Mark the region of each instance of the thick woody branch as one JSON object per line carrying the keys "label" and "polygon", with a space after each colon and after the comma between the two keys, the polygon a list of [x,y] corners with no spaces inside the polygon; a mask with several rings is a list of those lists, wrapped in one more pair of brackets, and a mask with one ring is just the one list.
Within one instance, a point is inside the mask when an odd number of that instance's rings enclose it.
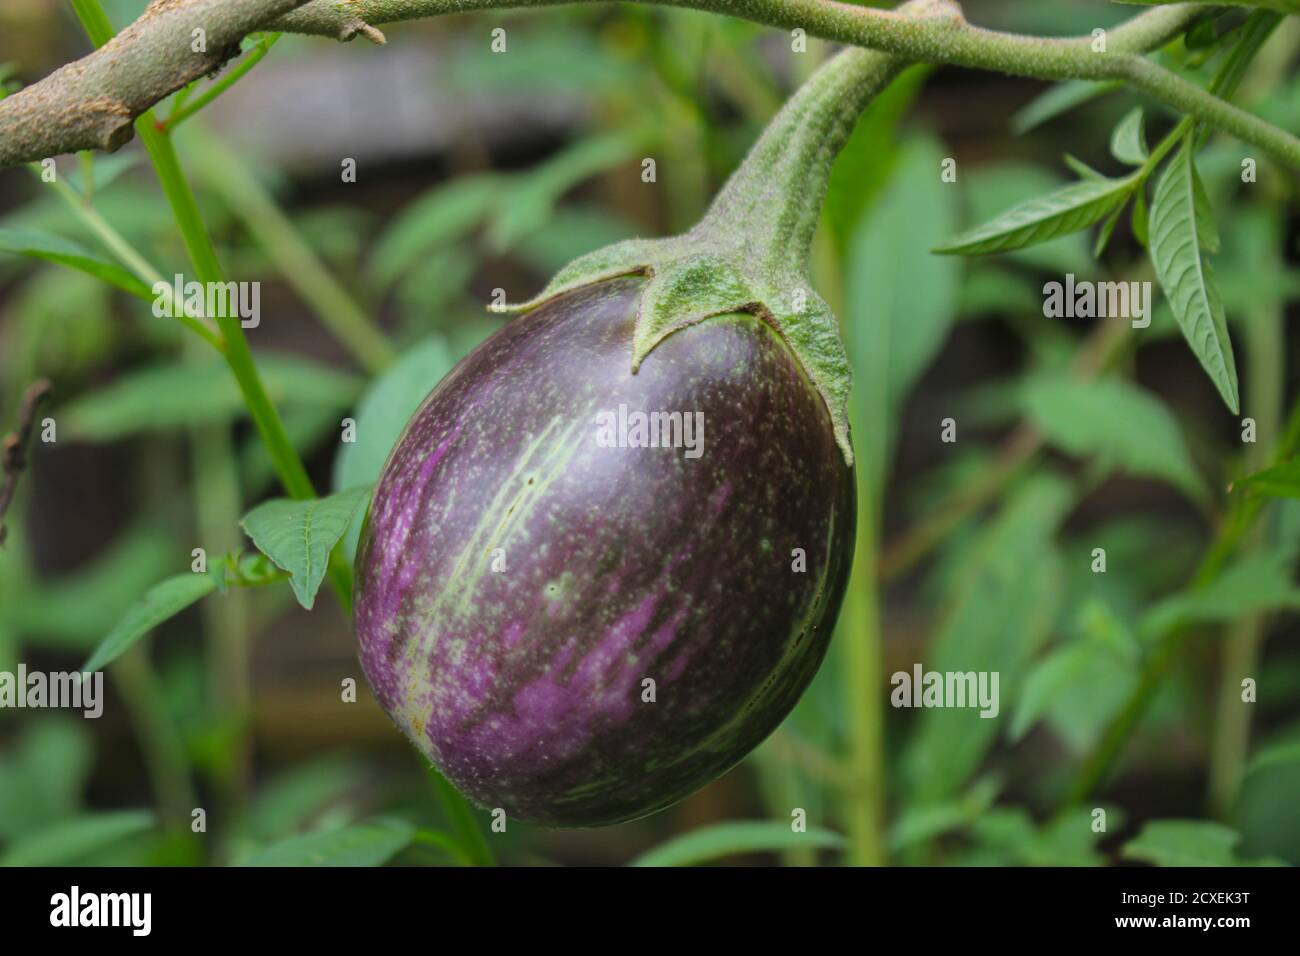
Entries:
{"label": "thick woody branch", "polygon": [[[383,43],[379,24],[486,9],[530,8],[599,0],[308,0],[153,0],[143,17],[103,48],[0,103],[0,168],[82,148],[114,149],[130,138],[130,121],[155,101],[225,62],[245,33],[261,28],[348,40],[358,35]],[[812,36],[882,51],[912,61],[962,66],[1042,79],[1119,80],[1267,152],[1300,170],[1300,140],[1219,98],[1145,58],[1144,54],[1166,43],[1213,6],[1193,3],[1162,6],[1143,13],[1109,32],[1101,50],[1092,36],[1056,39],[1023,36],[973,27],[958,15],[919,19],[833,0],[649,0],[666,5],[701,9],[786,29],[802,29]],[[201,23],[207,25],[210,54],[190,54],[190,30]]]}
{"label": "thick woody branch", "polygon": [[0,102],[0,168],[82,149],[115,150],[131,138],[133,120],[163,98],[196,79],[214,71],[238,53],[241,39],[267,20],[300,6],[305,0],[152,0],[141,16],[102,47]]}

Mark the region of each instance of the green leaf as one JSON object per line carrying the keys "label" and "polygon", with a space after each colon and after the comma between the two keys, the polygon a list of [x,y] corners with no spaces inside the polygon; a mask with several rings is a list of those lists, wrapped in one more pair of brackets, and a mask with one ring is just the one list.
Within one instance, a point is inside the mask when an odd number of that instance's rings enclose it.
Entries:
{"label": "green leaf", "polygon": [[493,175],[462,176],[432,189],[407,206],[378,237],[370,264],[370,276],[382,288],[388,286],[437,246],[459,238],[487,220],[499,201],[505,185],[500,177]]}
{"label": "green leaf", "polygon": [[992,806],[999,792],[999,783],[993,777],[985,777],[976,781],[967,792],[959,798],[930,805],[911,807],[904,811],[890,829],[890,848],[895,851],[968,826],[985,814]]}
{"label": "green leaf", "polygon": [[41,716],[14,730],[14,740],[0,755],[0,840],[12,841],[51,826],[80,812],[83,792],[94,766],[94,747],[87,728],[89,721],[60,714]]}
{"label": "green leaf", "polygon": [[1105,220],[1099,230],[1093,248],[1093,255],[1094,259],[1100,259],[1108,245],[1116,225],[1124,210],[1123,205],[1117,207]]}
{"label": "green leaf", "polygon": [[116,659],[147,633],[214,590],[216,585],[212,575],[188,572],[168,578],[151,588],[140,601],[133,605],[99,645],[81,669],[86,673],[101,670]]}
{"label": "green leaf", "polygon": [[634,859],[629,865],[640,867],[692,866],[736,854],[778,851],[798,847],[837,849],[845,845],[843,837],[829,830],[813,827],[804,832],[794,832],[790,824],[781,822],[736,822],[705,827],[672,839]]}
{"label": "green leaf", "polygon": [[511,178],[508,189],[498,202],[486,236],[489,247],[496,253],[505,252],[524,237],[543,227],[551,215],[555,205],[567,191],[587,178],[628,161],[644,141],[644,134],[638,131],[619,131],[579,141],[530,171]]}
{"label": "green leaf", "polygon": [[[247,413],[239,388],[224,363],[204,361],[175,363],[131,371],[104,388],[83,395],[60,409],[60,424],[72,438],[91,441],[113,441],[136,433],[233,422]],[[256,360],[270,397],[277,406],[292,405],[341,409],[348,407],[359,393],[363,380],[316,363],[297,358],[259,354]]]}
{"label": "green leaf", "polygon": [[951,598],[924,664],[926,671],[999,673],[999,713],[993,717],[981,717],[979,707],[928,709],[918,712],[916,729],[904,752],[903,771],[910,803],[925,805],[942,802],[961,790],[1009,719],[1021,684],[1035,653],[1050,634],[1064,590],[1064,567],[1054,544],[1055,533],[1074,500],[1070,484],[1054,475],[1033,475],[1008,498],[999,514],[978,532],[976,539],[961,554],[960,568],[949,585]]}
{"label": "green leaf", "polygon": [[1081,160],[1069,153],[1065,153],[1063,158],[1066,166],[1078,176],[1081,180],[1101,182],[1106,181],[1108,177],[1089,166]]}
{"label": "green leaf", "polygon": [[1145,640],[1153,640],[1181,622],[1195,623],[1231,621],[1250,613],[1300,608],[1300,589],[1292,581],[1292,556],[1286,553],[1262,551],[1243,557],[1227,568],[1209,586],[1179,593],[1167,598],[1148,610],[1139,623],[1139,632]]}
{"label": "green leaf", "polygon": [[0,858],[0,866],[59,866],[74,863],[89,854],[131,836],[135,836],[154,827],[155,819],[151,812],[142,810],[95,814],[64,820],[15,841]]}
{"label": "green leaf", "polygon": [[1010,123],[1015,135],[1023,135],[1044,123],[1095,99],[1124,88],[1123,83],[1118,81],[1103,81],[1070,80],[1053,85],[1012,115]]}
{"label": "green leaf", "polygon": [[1300,815],[1295,812],[1296,794],[1300,792],[1300,735],[1295,728],[1289,737],[1283,737],[1264,747],[1252,759],[1246,771],[1238,798],[1234,805],[1232,820],[1242,834],[1241,854],[1249,856],[1263,855],[1276,856],[1294,865],[1300,865]]}
{"label": "green leaf", "polygon": [[1149,246],[1149,215],[1144,186],[1140,184],[1135,191],[1135,195],[1130,222],[1133,235],[1144,248]]}
{"label": "green leaf", "polygon": [[1160,820],[1148,822],[1138,836],[1124,845],[1120,854],[1125,858],[1147,862],[1164,867],[1228,867],[1260,864],[1242,861],[1234,851],[1241,837],[1234,829],[1220,824],[1197,820]]}
{"label": "green leaf", "polygon": [[368,498],[372,486],[366,485],[321,498],[303,501],[275,498],[256,507],[243,518],[241,525],[257,547],[279,567],[291,574],[290,583],[300,604],[310,610],[326,571],[329,553],[345,532],[358,509]]}
{"label": "green leaf", "polygon": [[[1220,0],[1224,4],[1272,10],[1282,13],[1295,14],[1300,12],[1300,0]],[[1119,0],[1119,2],[1144,5],[1167,5],[1180,2],[1180,0]]]}
{"label": "green leaf", "polygon": [[0,226],[0,251],[42,260],[71,267],[152,303],[154,297],[149,286],[121,266],[89,250],[77,243],[59,236]]}
{"label": "green leaf", "polygon": [[[1031,866],[1098,866],[1103,860],[1094,848],[1101,835],[1092,830],[1091,809],[1075,810],[1041,826],[1036,825],[1027,812],[1020,807],[998,807],[978,818],[971,827],[971,835],[978,843],[1001,852],[1016,864]],[[1119,812],[1111,808],[1107,816],[1118,818]],[[1111,825],[1119,824],[1115,818]]]}
{"label": "green leaf", "polygon": [[1012,742],[1019,741],[1041,718],[1050,717],[1053,730],[1067,741],[1076,752],[1082,752],[1095,742],[1107,720],[1121,708],[1138,681],[1136,641],[1102,604],[1092,610],[1107,617],[1103,625],[1118,631],[1114,636],[1092,636],[1057,647],[1037,663],[1029,673],[1020,694],[1008,734]]}
{"label": "green leaf", "polygon": [[[407,351],[374,382],[360,400],[353,416],[356,422],[354,442],[344,444],[335,461],[332,486],[337,490],[376,483],[389,454],[417,408],[452,367],[456,356],[442,337],[430,337]],[[349,558],[354,554],[360,530],[360,522],[354,521],[346,540],[344,552]]]}
{"label": "green leaf", "polygon": [[1276,498],[1300,498],[1300,456],[1282,463],[1249,475],[1233,483],[1231,491],[1241,490]]}
{"label": "green leaf", "polygon": [[1139,107],[1129,112],[1114,129],[1110,143],[1110,149],[1115,158],[1124,163],[1138,167],[1145,163],[1149,155],[1143,132],[1143,110]]}
{"label": "green leaf", "polygon": [[1121,179],[1087,180],[1070,184],[1054,192],[1018,204],[985,224],[961,234],[933,251],[945,254],[980,255],[1007,252],[1043,242],[1090,227],[1125,202],[1138,181],[1131,176]]}
{"label": "green leaf", "polygon": [[[140,162],[141,154],[124,152],[116,154],[96,156],[93,163],[92,184],[95,199],[99,198],[108,187],[122,175]],[[83,180],[82,169],[80,165],[68,172],[67,182],[75,191],[84,196],[86,191]]]}
{"label": "green leaf", "polygon": [[1186,340],[1218,389],[1231,413],[1239,414],[1237,373],[1223,306],[1204,255],[1218,246],[1218,239],[1205,190],[1194,167],[1193,139],[1190,134],[1168,163],[1156,187],[1150,214],[1149,237],[1151,257],[1159,280]]}
{"label": "green leaf", "polygon": [[108,545],[106,550],[75,570],[56,578],[30,582],[24,588],[22,600],[13,600],[7,607],[0,596],[0,617],[9,620],[34,644],[88,653],[103,639],[105,622],[118,621],[125,615],[135,599],[175,568],[176,549],[172,533],[160,524],[142,523],[127,528]]}
{"label": "green leaf", "polygon": [[899,152],[896,129],[933,69],[930,64],[918,64],[902,73],[877,96],[860,116],[848,141],[835,160],[823,205],[838,246],[844,250],[867,210],[872,206],[879,190],[891,182]]}
{"label": "green leaf", "polygon": [[488,867],[496,865],[494,856],[481,827],[473,806],[432,764],[426,763],[426,773],[437,804],[455,834],[453,841],[461,854],[474,866]]}
{"label": "green leaf", "polygon": [[1157,400],[1132,385],[1117,379],[1103,379],[1090,382],[1043,377],[1031,381],[1026,387],[1024,397],[1026,412],[1052,443],[1072,454],[1099,457],[1103,463],[1136,474],[1166,480],[1196,500],[1204,499],[1205,488],[1193,464],[1174,418]]}
{"label": "green leaf", "polygon": [[409,844],[416,830],[410,824],[395,820],[378,820],[325,831],[297,835],[269,846],[242,862],[240,866],[275,867],[366,867],[381,866]]}
{"label": "green leaf", "polygon": [[962,264],[930,253],[929,245],[951,230],[956,216],[953,191],[935,183],[933,174],[944,154],[937,141],[915,140],[902,149],[895,175],[876,204],[854,229],[845,256],[845,310],[843,326],[856,383],[853,394],[857,446],[866,488],[880,488],[894,441],[892,430],[906,395],[945,342],[956,316]]}
{"label": "green leaf", "polygon": [[552,275],[569,262],[602,247],[630,238],[639,231],[636,225],[611,210],[604,209],[598,205],[574,202],[555,208],[541,228],[520,238],[512,248],[512,255],[541,275]]}

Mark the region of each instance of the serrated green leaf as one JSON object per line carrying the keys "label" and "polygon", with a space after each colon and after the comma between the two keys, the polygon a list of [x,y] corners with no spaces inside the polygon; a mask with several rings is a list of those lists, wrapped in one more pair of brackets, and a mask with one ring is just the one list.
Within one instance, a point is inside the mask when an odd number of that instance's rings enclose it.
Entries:
{"label": "serrated green leaf", "polygon": [[1216,823],[1197,820],[1159,820],[1148,822],[1138,836],[1124,845],[1120,854],[1125,858],[1147,862],[1164,867],[1223,867],[1260,865],[1240,859],[1235,850],[1241,836],[1232,828]]}
{"label": "serrated green leaf", "polygon": [[1300,498],[1300,456],[1290,460],[1247,476],[1235,482],[1232,487],[1233,491],[1242,490],[1271,497],[1288,498]]}
{"label": "serrated green leaf", "polygon": [[149,286],[121,266],[73,241],[59,236],[0,226],[0,251],[42,260],[73,268],[152,303],[154,297]]}
{"label": "serrated green leaf", "polygon": [[129,609],[124,617],[103,640],[82,667],[83,672],[102,670],[151,630],[213,591],[216,586],[214,579],[207,574],[189,572],[174,576],[157,584]]}
{"label": "serrated green leaf", "polygon": [[274,867],[366,867],[381,866],[409,844],[415,831],[408,823],[395,820],[380,820],[342,827],[338,829],[297,835],[267,847],[240,863],[241,866]]}
{"label": "serrated green leaf", "polygon": [[1025,411],[1054,444],[1075,455],[1097,455],[1103,462],[1131,473],[1166,480],[1196,500],[1205,497],[1205,487],[1192,462],[1175,419],[1156,399],[1123,381],[1108,378],[1089,382],[1044,377],[1031,381],[1024,390]]}
{"label": "serrated green leaf", "polygon": [[[59,416],[60,426],[73,438],[90,441],[113,441],[139,432],[165,430],[191,426],[228,423],[246,415],[246,407],[238,387],[225,363],[205,361],[166,364],[129,372],[103,388],[87,393],[62,407]],[[257,363],[271,400],[278,406],[293,405],[342,409],[348,407],[359,393],[363,380],[320,364],[294,357],[258,354]]]}
{"label": "serrated green leaf", "polygon": [[794,832],[789,823],[756,821],[720,824],[699,829],[672,839],[633,860],[629,865],[639,867],[691,866],[729,856],[746,853],[773,852],[796,847],[808,847],[820,849],[838,849],[846,843],[842,836],[829,830],[813,827],[804,832]]}
{"label": "serrated green leaf", "polygon": [[1150,214],[1150,253],[1160,283],[1186,340],[1234,415],[1239,413],[1237,372],[1222,302],[1204,254],[1218,243],[1205,191],[1194,168],[1192,138],[1190,134],[1168,163],[1156,187]]}
{"label": "serrated green leaf", "polygon": [[370,485],[335,493],[327,497],[302,501],[275,498],[256,507],[243,518],[241,525],[257,547],[280,568],[290,573],[290,583],[300,604],[310,611],[325,574],[330,552],[347,529],[358,509],[369,497]]}
{"label": "serrated green leaf", "polygon": [[980,255],[1005,252],[1044,242],[1091,226],[1126,201],[1137,181],[1132,176],[1122,179],[1086,180],[1070,184],[1052,193],[1020,203],[987,223],[961,234],[933,251],[945,254]]}
{"label": "serrated green leaf", "polygon": [[41,830],[24,836],[12,844],[0,858],[0,866],[8,867],[25,866],[59,866],[74,863],[92,852],[148,830],[155,826],[155,817],[150,811],[135,810],[94,814],[61,821]]}
{"label": "serrated green leaf", "polygon": [[1143,111],[1139,106],[1128,113],[1114,129],[1110,142],[1110,148],[1112,155],[1121,162],[1135,166],[1142,166],[1149,156],[1143,132]]}

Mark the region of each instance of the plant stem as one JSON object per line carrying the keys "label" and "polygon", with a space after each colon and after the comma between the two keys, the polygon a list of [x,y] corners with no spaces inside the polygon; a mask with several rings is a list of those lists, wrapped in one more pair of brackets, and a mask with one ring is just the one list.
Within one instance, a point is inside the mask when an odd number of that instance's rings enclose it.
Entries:
{"label": "plant stem", "polygon": [[185,302],[176,302],[171,286],[161,275],[135,248],[82,197],[65,184],[56,180],[49,185],[67,204],[113,255],[139,279],[151,287],[160,283],[167,289],[166,295],[173,306],[172,312],[182,324],[198,335],[219,352],[223,349],[220,337],[203,316],[191,314]]}
{"label": "plant stem", "polygon": [[[1266,615],[1255,612],[1234,623],[1226,633],[1222,654],[1214,729],[1210,751],[1208,798],[1209,811],[1222,819],[1227,816],[1237,796],[1246,767],[1253,707],[1241,700],[1241,680],[1255,673],[1263,640]],[[1246,401],[1260,435],[1276,435],[1281,421],[1286,373],[1282,302],[1265,302],[1247,314],[1244,326],[1247,362],[1252,374],[1247,383]],[[1255,471],[1267,465],[1267,444],[1256,443],[1248,446],[1245,463],[1246,471]],[[1257,550],[1263,542],[1257,530],[1244,547]],[[1269,233],[1281,249],[1281,229]],[[1269,264],[1280,272],[1284,267],[1279,257]]]}
{"label": "plant stem", "polygon": [[[316,498],[316,492],[301,460],[288,437],[278,412],[265,390],[238,316],[222,315],[215,318],[222,337],[221,350],[235,378],[251,417],[285,491],[295,500]],[[183,242],[200,281],[206,283],[224,283],[223,272],[189,184],[182,171],[171,139],[159,129],[152,111],[146,111],[136,120],[135,128],[148,154],[177,223]],[[99,47],[112,38],[112,28],[99,0],[82,0],[76,11],[92,41]],[[351,568],[334,552],[330,558],[329,579],[346,613],[351,613]]]}
{"label": "plant stem", "polygon": [[[1104,47],[1097,50],[1093,36],[1057,39],[1025,36],[973,27],[965,21],[955,0],[935,0],[937,15],[918,20],[894,12],[827,0],[657,0],[665,5],[710,11],[878,51],[910,61],[953,65],[1050,80],[1082,79],[1120,81],[1261,149],[1300,170],[1300,139],[1219,98],[1142,56],[1172,40],[1208,8],[1200,4],[1167,4],[1142,13],[1105,34]],[[116,148],[130,132],[126,118],[144,110],[195,77],[190,73],[160,77],[156,57],[175,46],[177,24],[170,18],[145,11],[131,45],[110,58],[89,55],[76,70],[58,72],[0,102],[0,167],[85,148]],[[280,0],[261,21],[250,0],[204,0],[202,13],[227,45],[252,32],[272,30],[350,39],[358,33],[383,43],[375,24],[485,9],[533,8],[557,5],[568,0],[313,0]],[[87,83],[105,100],[126,106],[112,115],[87,107]],[[82,0],[76,7],[88,7],[98,0]],[[50,116],[61,116],[63,121],[52,125]]]}
{"label": "plant stem", "polygon": [[[841,656],[840,667],[847,718],[847,763],[843,777],[845,785],[839,794],[843,821],[849,841],[847,860],[853,866],[884,866],[887,862],[885,791],[883,641],[880,617],[880,588],[877,565],[880,543],[879,526],[883,497],[867,468],[859,464],[856,471],[857,520],[855,534],[854,561],[837,631],[835,648]],[[830,291],[832,310],[842,315],[842,265],[829,230],[821,230],[813,251],[813,267],[821,286]],[[867,436],[864,440],[881,440],[879,436]]]}
{"label": "plant stem", "polygon": [[[956,2],[943,3],[948,13],[918,20],[885,10],[826,0],[662,0],[665,4],[731,15],[785,29],[803,28],[810,35],[884,52],[912,61],[954,65],[1044,79],[1119,80],[1269,152],[1300,169],[1300,140],[1214,96],[1140,55],[1161,46],[1183,31],[1206,7],[1199,4],[1171,4],[1147,11],[1106,33],[1104,51],[1097,51],[1092,36],[1065,39],[1030,37],[979,28],[966,23]],[[482,9],[526,8],[556,5],[560,0],[355,0],[343,9],[328,0],[315,0],[272,21],[273,29],[330,36],[369,25]]]}
{"label": "plant stem", "polygon": [[170,132],[211,103],[228,90],[262,60],[280,37],[280,33],[269,33],[233,67],[205,89],[201,95],[189,102],[178,102],[173,110],[162,124],[163,132]]}
{"label": "plant stem", "polygon": [[[235,729],[231,748],[217,769],[216,792],[221,803],[218,817],[224,821],[234,821],[242,810],[252,773],[251,749],[247,734],[251,715],[249,656],[251,631],[250,598],[246,588],[232,587],[223,597],[200,603],[209,681],[208,694],[215,711]],[[225,553],[241,548],[238,527],[241,505],[237,458],[228,426],[220,425],[191,429],[190,446],[194,478],[191,494],[199,543],[207,550],[209,563],[220,560]]]}
{"label": "plant stem", "polygon": [[161,704],[163,697],[156,674],[149,660],[149,641],[143,641],[122,654],[109,668],[109,672],[127,708],[133,728],[139,739],[145,762],[163,817],[170,825],[180,826],[188,821],[190,812],[199,804],[189,776],[185,747],[172,721]]}
{"label": "plant stem", "polygon": [[[1081,767],[1062,804],[1062,810],[1067,810],[1088,797],[1105,779],[1131,733],[1145,712],[1188,628],[1187,622],[1178,621],[1160,638],[1155,650],[1148,658],[1138,685],[1123,709],[1107,728],[1100,743]],[[1200,562],[1190,585],[1190,590],[1200,590],[1212,584],[1245,537],[1253,528],[1266,500],[1261,496],[1250,496],[1239,499],[1219,529],[1211,546]],[[1300,445],[1300,398],[1291,409],[1289,421],[1272,457],[1273,464],[1288,460]]]}
{"label": "plant stem", "polygon": [[460,847],[474,866],[496,866],[496,861],[485,837],[475,818],[473,808],[432,764],[423,761],[434,795],[458,838]]}

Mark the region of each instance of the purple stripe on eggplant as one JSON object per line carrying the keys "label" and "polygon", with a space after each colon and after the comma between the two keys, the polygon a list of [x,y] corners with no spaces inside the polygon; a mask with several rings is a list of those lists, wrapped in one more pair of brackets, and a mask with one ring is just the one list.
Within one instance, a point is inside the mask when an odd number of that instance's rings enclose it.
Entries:
{"label": "purple stripe on eggplant", "polygon": [[[505,809],[510,818],[563,827],[610,824],[660,810],[718,777],[762,741],[794,706],[823,659],[848,575],[853,544],[854,488],[823,400],[777,332],[748,313],[714,318],[671,334],[631,374],[632,333],[642,278],[607,281],[560,297],[504,327],[453,370],[416,411],[384,468],[357,555],[355,616],[362,666],[381,704],[403,731],[462,792],[484,807]],[[597,414],[632,411],[703,413],[703,454],[689,459],[681,447],[604,447],[598,440]],[[806,572],[792,571],[794,548],[806,552]],[[643,680],[655,680],[655,702],[643,702]]]}

